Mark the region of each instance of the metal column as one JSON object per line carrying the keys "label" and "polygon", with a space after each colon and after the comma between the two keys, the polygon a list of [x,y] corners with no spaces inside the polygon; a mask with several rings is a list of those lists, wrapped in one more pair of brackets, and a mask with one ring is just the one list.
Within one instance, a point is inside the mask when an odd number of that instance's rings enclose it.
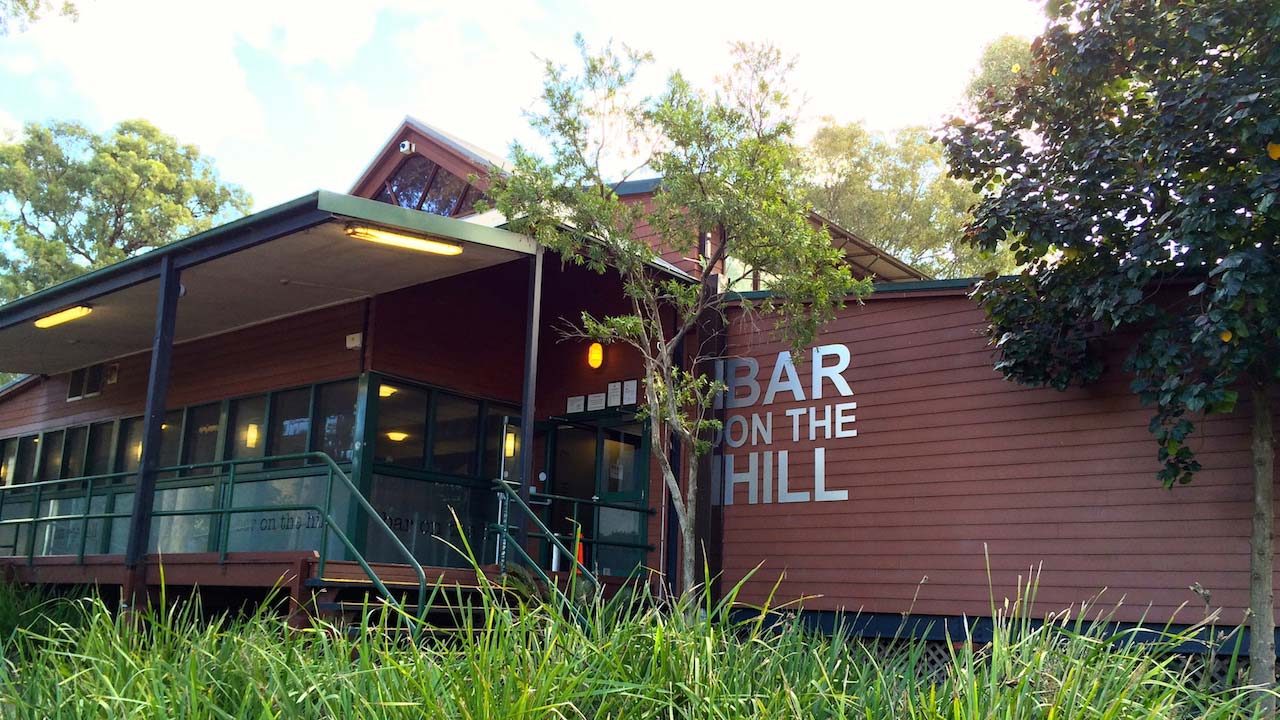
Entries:
{"label": "metal column", "polygon": [[[521,486],[519,492],[521,499],[527,504],[530,498],[533,468],[533,450],[537,365],[539,344],[544,248],[539,246],[531,260],[529,281],[523,387],[521,411],[521,441],[520,458]],[[519,542],[527,548],[527,527],[524,515],[519,513]]]}
{"label": "metal column", "polygon": [[144,417],[142,447],[126,552],[126,575],[122,599],[132,608],[145,601],[147,584],[145,559],[148,548],[162,433],[161,427],[165,414],[178,298],[180,294],[179,272],[175,269],[173,256],[167,253],[161,260],[155,330],[152,349]]}

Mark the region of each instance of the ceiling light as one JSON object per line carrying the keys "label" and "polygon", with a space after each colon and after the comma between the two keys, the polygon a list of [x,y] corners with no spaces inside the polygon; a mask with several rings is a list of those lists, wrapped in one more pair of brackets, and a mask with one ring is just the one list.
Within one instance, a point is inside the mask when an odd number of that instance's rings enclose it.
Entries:
{"label": "ceiling light", "polygon": [[435,254],[452,256],[459,255],[464,251],[461,245],[434,239],[419,236],[409,235],[382,229],[362,226],[348,226],[345,233],[352,238],[396,247]]}
{"label": "ceiling light", "polygon": [[39,318],[33,323],[37,328],[46,329],[77,319],[84,317],[92,312],[92,308],[88,306],[76,306]]}
{"label": "ceiling light", "polygon": [[402,442],[409,437],[409,433],[398,431],[390,431],[386,433],[386,437],[393,442]]}
{"label": "ceiling light", "polygon": [[397,393],[399,389],[395,387],[387,385],[380,385],[379,390],[379,397],[384,398],[388,398]]}

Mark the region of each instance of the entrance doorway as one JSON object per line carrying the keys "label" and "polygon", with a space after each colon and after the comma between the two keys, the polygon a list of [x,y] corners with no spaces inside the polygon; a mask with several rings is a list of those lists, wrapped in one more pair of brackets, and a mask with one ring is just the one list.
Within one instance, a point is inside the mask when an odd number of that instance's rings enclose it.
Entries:
{"label": "entrance doorway", "polygon": [[[628,413],[582,421],[560,421],[552,428],[547,483],[549,528],[557,535],[572,541],[577,530],[581,530],[585,564],[596,573],[609,576],[628,576],[644,562],[646,545],[648,470],[648,447],[644,425]],[[552,557],[552,566],[568,567],[568,562]]]}

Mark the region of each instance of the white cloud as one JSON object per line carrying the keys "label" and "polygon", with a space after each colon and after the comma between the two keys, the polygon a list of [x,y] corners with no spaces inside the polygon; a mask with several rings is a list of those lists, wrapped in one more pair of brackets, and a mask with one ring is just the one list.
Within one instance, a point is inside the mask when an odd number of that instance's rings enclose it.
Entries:
{"label": "white cloud", "polygon": [[22,128],[22,124],[15,116],[0,108],[0,141],[17,137]]}
{"label": "white cloud", "polygon": [[[174,0],[81,1],[79,22],[48,19],[9,39],[0,51],[0,77],[26,78],[35,91],[0,117],[0,122],[45,118],[58,97],[75,96],[94,116],[77,118],[102,128],[129,117],[144,117],[216,157],[225,177],[245,184],[264,205],[322,186],[344,191],[402,116],[412,114],[501,154],[513,139],[532,139],[521,111],[534,102],[540,89],[541,57],[573,60],[572,35],[580,29],[594,45],[612,39],[656,53],[659,75],[678,66],[698,83],[708,83],[727,68],[731,40],[769,40],[800,61],[793,79],[807,96],[808,128],[823,114],[844,120],[863,119],[877,129],[935,122],[956,103],[984,44],[1004,32],[1033,35],[1041,25],[1036,7],[1026,0],[843,0],[739,1],[649,0],[640,5],[589,1],[427,2],[420,0],[223,0],[214,4]],[[276,88],[267,83],[289,83],[306,111],[304,128],[267,114],[263,103]],[[385,70],[376,77],[352,77],[352,63],[374,55]],[[242,60],[265,58],[278,63],[270,76],[249,77]]]}

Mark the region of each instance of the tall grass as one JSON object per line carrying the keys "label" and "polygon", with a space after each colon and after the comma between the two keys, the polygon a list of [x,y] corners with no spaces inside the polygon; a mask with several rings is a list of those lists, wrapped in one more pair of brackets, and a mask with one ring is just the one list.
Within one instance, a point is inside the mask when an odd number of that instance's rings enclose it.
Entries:
{"label": "tall grass", "polygon": [[5,662],[0,683],[0,716],[19,718],[759,718],[1011,718],[1247,718],[1247,696],[1237,691],[1216,692],[1192,682],[1184,665],[1164,652],[1186,639],[1172,634],[1153,644],[1130,643],[1107,633],[1105,625],[1062,619],[1035,625],[1017,611],[998,614],[993,642],[979,646],[955,639],[949,665],[934,674],[919,671],[924,644],[907,640],[891,648],[807,632],[798,619],[762,615],[744,622],[731,620],[730,603],[665,606],[643,593],[587,605],[585,623],[573,620],[549,602],[492,591],[486,593],[457,629],[432,629],[415,646],[407,636],[367,622],[349,629],[322,623],[297,631],[266,610],[247,617],[206,618],[193,603],[160,605],[141,620],[116,616],[95,597],[38,602],[34,611],[49,619],[15,623],[4,643]]}

